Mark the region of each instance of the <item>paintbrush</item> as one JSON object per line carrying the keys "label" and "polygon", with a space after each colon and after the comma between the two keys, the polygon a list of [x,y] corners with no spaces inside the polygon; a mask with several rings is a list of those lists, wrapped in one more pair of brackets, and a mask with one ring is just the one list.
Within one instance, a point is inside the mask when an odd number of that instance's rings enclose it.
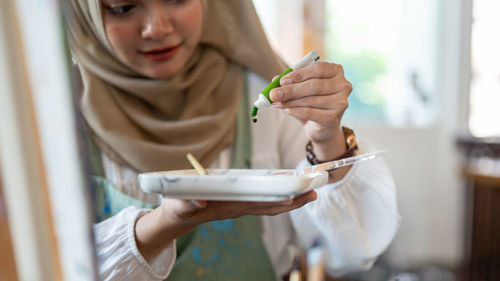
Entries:
{"label": "paintbrush", "polygon": [[186,157],[190,163],[199,175],[208,175],[208,172],[191,153],[187,153]]}
{"label": "paintbrush", "polygon": [[355,156],[327,162],[309,167],[297,170],[289,170],[272,173],[272,175],[277,175],[298,174],[305,174],[312,173],[320,171],[327,171],[332,170],[351,165],[355,163],[374,159],[378,157],[387,152],[387,150],[381,150],[373,152],[359,155]]}

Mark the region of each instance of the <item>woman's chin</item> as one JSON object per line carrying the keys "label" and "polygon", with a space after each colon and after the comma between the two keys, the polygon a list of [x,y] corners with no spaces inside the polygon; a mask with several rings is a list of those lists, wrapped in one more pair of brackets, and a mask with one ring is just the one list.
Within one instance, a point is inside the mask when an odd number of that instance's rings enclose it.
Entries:
{"label": "woman's chin", "polygon": [[148,67],[147,69],[143,69],[143,71],[140,71],[142,74],[152,79],[165,79],[169,78],[173,76],[180,71],[181,68],[172,66],[163,66],[159,67]]}

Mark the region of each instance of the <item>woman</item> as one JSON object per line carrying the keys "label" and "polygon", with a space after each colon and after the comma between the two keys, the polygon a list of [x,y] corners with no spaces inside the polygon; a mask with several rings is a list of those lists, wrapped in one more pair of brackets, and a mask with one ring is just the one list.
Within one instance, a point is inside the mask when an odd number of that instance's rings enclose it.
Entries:
{"label": "woman", "polygon": [[[326,266],[328,274],[335,276],[369,267],[375,259],[390,243],[399,224],[393,181],[382,159],[331,172],[329,185],[291,200],[269,203],[164,200],[142,192],[137,183],[137,173],[142,172],[190,168],[184,156],[190,151],[206,166],[213,168],[292,168],[309,165],[304,158],[306,141],[310,141],[315,161],[331,161],[354,151],[346,147],[346,136],[340,122],[352,89],[338,64],[321,62],[291,73],[281,79],[282,86],[271,93],[275,109],[261,111],[258,125],[250,125],[249,104],[270,79],[284,70],[284,65],[269,46],[251,1],[211,0],[71,0],[73,17],[69,25],[70,46],[82,75],[84,88],[80,106],[98,148],[95,177],[99,186],[97,199],[100,219],[115,215],[95,226],[101,278],[109,280],[163,280],[191,280],[195,278],[206,280],[279,280],[289,272],[297,249],[310,246],[315,239],[323,239],[327,251]],[[367,152],[367,146],[360,145],[360,149]]]}

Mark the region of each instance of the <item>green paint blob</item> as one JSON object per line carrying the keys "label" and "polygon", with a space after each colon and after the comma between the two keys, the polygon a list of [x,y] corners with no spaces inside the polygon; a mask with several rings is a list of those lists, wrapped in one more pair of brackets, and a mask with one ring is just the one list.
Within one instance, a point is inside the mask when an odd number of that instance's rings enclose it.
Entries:
{"label": "green paint blob", "polygon": [[256,117],[258,110],[259,109],[255,106],[253,106],[251,114],[252,118],[252,120],[255,124],[257,121],[257,115]]}

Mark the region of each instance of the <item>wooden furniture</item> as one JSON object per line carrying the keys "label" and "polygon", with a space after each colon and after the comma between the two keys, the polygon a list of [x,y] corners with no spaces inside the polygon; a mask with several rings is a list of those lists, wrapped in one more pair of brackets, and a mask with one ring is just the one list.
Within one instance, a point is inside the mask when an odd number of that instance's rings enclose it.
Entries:
{"label": "wooden furniture", "polygon": [[463,168],[463,176],[466,181],[466,195],[467,212],[466,235],[466,247],[462,280],[469,280],[473,281],[478,280],[500,280],[500,138],[479,139],[471,137],[460,137],[457,144],[463,149],[465,157]]}
{"label": "wooden furniture", "polygon": [[0,257],[0,280],[6,280],[17,281],[18,279],[17,274],[14,254],[12,246],[12,240],[10,234],[8,220],[5,206],[5,202],[3,194],[2,181],[1,174],[0,176],[0,249],[2,249],[2,254]]}

